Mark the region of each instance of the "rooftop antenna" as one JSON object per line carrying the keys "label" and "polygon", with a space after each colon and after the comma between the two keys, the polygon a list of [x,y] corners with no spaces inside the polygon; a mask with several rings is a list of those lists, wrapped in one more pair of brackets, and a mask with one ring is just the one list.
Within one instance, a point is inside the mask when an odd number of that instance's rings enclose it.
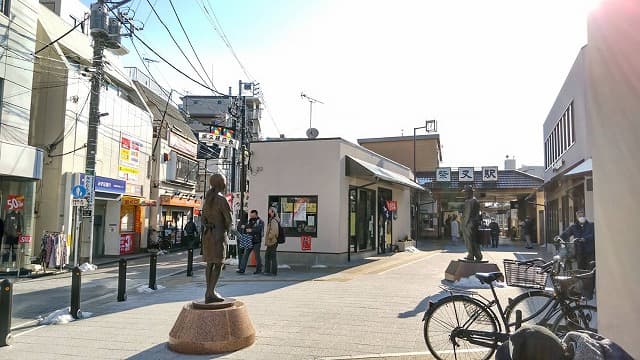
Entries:
{"label": "rooftop antenna", "polygon": [[313,103],[325,104],[321,101],[313,98],[309,96],[302,92],[301,93],[301,98],[307,99],[309,102],[310,107],[309,124],[309,128],[306,133],[306,134],[309,139],[313,139],[317,137],[319,133],[318,130],[312,127],[312,111]]}

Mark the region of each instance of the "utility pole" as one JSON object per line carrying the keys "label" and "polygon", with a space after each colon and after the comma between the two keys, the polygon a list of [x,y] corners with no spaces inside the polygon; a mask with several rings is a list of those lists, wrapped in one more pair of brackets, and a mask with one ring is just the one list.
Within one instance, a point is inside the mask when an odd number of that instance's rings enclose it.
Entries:
{"label": "utility pole", "polygon": [[[95,183],[96,172],[95,168],[98,138],[98,128],[100,121],[100,92],[104,68],[103,55],[106,43],[112,46],[114,42],[110,40],[108,22],[109,18],[106,0],[98,0],[91,7],[91,35],[93,39],[93,57],[92,61],[93,73],[91,80],[91,88],[88,125],[84,183],[88,193],[88,206],[84,207],[82,227],[83,237],[78,250],[80,262],[87,261],[93,263],[93,246]],[[112,11],[132,0],[116,1],[111,10]],[[120,37],[120,28],[117,26],[117,34],[111,34]]]}
{"label": "utility pole", "polygon": [[246,118],[246,97],[242,95],[241,102],[241,140],[240,144],[241,158],[240,190],[240,211],[239,215],[240,219],[244,219],[244,199],[246,188],[246,177],[245,154],[246,149],[245,144]]}

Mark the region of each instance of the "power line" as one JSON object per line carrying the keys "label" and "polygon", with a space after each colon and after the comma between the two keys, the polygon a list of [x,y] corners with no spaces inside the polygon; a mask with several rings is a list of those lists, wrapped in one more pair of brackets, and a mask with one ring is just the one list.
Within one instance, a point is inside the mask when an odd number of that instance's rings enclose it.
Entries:
{"label": "power line", "polygon": [[85,23],[88,18],[89,17],[85,17],[82,21],[77,24],[65,33],[59,37],[47,44],[43,47],[38,50],[36,50],[34,54],[37,54],[50,46],[54,44],[69,34],[76,29],[81,25]]}
{"label": "power line", "polygon": [[213,82],[212,78],[213,74],[209,77],[200,59],[196,50],[195,50],[187,33],[173,4],[172,0],[169,0],[170,5],[174,13],[183,32],[196,58],[205,75],[207,77],[211,84],[214,89],[217,90]]}
{"label": "power line", "polygon": [[219,95],[223,96],[227,96],[227,94],[224,94],[197,80],[194,79],[175,66],[167,60],[150,46],[140,38],[136,33],[131,34],[141,43],[148,49],[168,65],[176,71],[188,79],[204,88],[209,90]]}
{"label": "power line", "polygon": [[197,70],[193,64],[186,55],[180,46],[168,27],[157,12],[153,5],[152,6],[150,0],[146,0],[149,5],[150,6],[152,11],[158,19],[165,29],[180,52],[189,64],[196,74],[202,81],[206,83],[207,82],[203,77]]}

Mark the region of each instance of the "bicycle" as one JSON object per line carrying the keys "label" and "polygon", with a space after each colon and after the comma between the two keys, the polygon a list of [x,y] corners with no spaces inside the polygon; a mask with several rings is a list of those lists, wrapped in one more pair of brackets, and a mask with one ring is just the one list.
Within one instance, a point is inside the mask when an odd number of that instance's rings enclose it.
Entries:
{"label": "bicycle", "polygon": [[[512,327],[518,328],[521,323],[520,318],[512,323],[507,319],[514,313],[517,317],[521,310],[512,308],[512,303],[504,310],[495,291],[493,281],[505,278],[501,272],[475,273],[476,278],[483,284],[489,285],[494,299],[490,300],[476,292],[468,291],[461,291],[442,287],[451,294],[435,302],[431,302],[423,318],[424,324],[424,336],[428,349],[436,359],[456,359],[460,358],[481,359],[489,359],[500,344],[506,341],[509,337]],[[575,307],[572,302],[561,302],[553,316],[557,316],[552,323],[556,328],[561,325],[563,319],[576,328],[580,328],[580,322],[574,324],[573,319],[585,320],[585,316],[581,312],[582,308]],[[559,279],[558,283],[561,291],[568,291],[570,279],[564,282]],[[542,259],[536,259],[517,263],[532,268],[534,263]],[[545,270],[552,269],[553,261],[544,265]],[[523,274],[528,277],[532,272],[528,271]],[[497,306],[498,314],[492,309]],[[535,269],[533,274],[540,275]],[[482,300],[470,296],[479,296]]]}
{"label": "bicycle", "polygon": [[[572,271],[572,276],[558,276],[559,260],[556,256],[553,261],[546,263],[541,259],[534,259],[517,262],[510,260],[504,260],[505,271],[508,285],[532,289],[508,301],[508,305],[505,311],[507,323],[512,327],[515,323],[514,315],[518,309],[522,315],[521,323],[541,325],[549,329],[557,335],[561,337],[569,331],[581,329],[597,332],[597,307],[587,303],[587,300],[592,299],[595,285],[595,267],[592,271],[576,270]],[[546,274],[550,275],[552,289],[546,289]],[[532,272],[538,277],[536,282],[526,281],[527,277],[531,280]]]}
{"label": "bicycle", "polygon": [[553,243],[555,251],[554,261],[557,257],[558,261],[556,265],[559,266],[554,269],[555,275],[566,274],[571,274],[571,270],[575,270],[573,265],[577,265],[576,249],[578,245],[584,241],[584,239],[578,238],[565,241],[559,236],[554,236]]}

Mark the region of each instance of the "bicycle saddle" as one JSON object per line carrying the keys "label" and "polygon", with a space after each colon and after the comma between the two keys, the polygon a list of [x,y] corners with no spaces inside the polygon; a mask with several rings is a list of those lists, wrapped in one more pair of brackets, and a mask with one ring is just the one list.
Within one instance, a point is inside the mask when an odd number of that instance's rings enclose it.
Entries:
{"label": "bicycle saddle", "polygon": [[493,282],[493,281],[500,280],[502,281],[504,275],[500,272],[490,272],[488,273],[476,273],[475,275],[478,280],[482,283],[485,284],[489,284]]}

